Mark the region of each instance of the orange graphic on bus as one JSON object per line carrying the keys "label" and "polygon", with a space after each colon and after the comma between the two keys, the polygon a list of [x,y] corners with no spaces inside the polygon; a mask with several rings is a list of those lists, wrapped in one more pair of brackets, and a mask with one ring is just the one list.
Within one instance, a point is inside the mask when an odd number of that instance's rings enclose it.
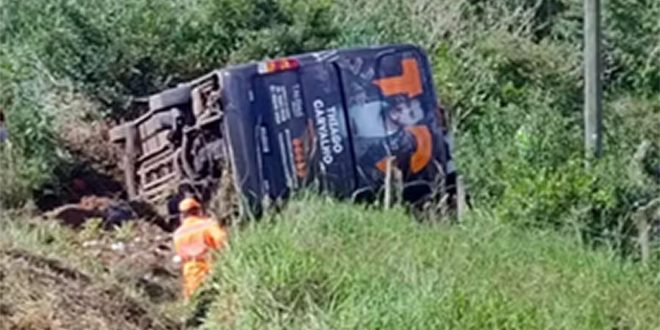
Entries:
{"label": "orange graphic on bus", "polygon": [[294,156],[294,161],[295,165],[296,173],[298,177],[302,178],[306,177],[308,173],[307,171],[307,167],[303,141],[299,138],[294,138],[292,141]]}
{"label": "orange graphic on bus", "polygon": [[[406,128],[406,131],[412,135],[415,140],[416,146],[415,150],[409,159],[409,167],[411,173],[416,174],[422,171],[429,164],[432,159],[432,137],[431,133],[427,127],[420,125]],[[376,163],[376,166],[381,172],[386,173],[387,169],[387,162],[397,160],[396,156],[386,156]]]}
{"label": "orange graphic on bus", "polygon": [[374,84],[378,85],[385,96],[390,96],[402,94],[406,94],[411,98],[422,94],[423,88],[417,61],[414,58],[402,60],[402,74],[399,76],[385,78],[374,81]]}

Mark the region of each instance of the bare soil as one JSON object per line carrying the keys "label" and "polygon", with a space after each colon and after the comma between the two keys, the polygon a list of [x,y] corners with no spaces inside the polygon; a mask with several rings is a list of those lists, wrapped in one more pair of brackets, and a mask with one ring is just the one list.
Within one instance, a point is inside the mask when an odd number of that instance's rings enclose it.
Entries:
{"label": "bare soil", "polygon": [[139,302],[126,295],[122,289],[117,286],[96,282],[88,275],[64,265],[58,261],[41,257],[19,250],[0,251],[0,320],[0,329],[5,330],[33,329],[37,330],[54,329],[176,329],[177,325],[173,322],[151,312]]}
{"label": "bare soil", "polygon": [[[60,171],[57,184],[35,197],[42,220],[34,219],[36,226],[42,225],[41,221],[55,221],[71,228],[76,232],[69,244],[74,248],[74,255],[58,255],[58,259],[50,259],[31,251],[0,248],[0,330],[55,329],[182,329],[183,325],[166,317],[160,308],[180,301],[179,266],[172,262],[173,255],[170,224],[164,223],[148,206],[131,203],[129,208],[134,212],[133,219],[121,220],[130,225],[130,229],[114,231],[107,227],[100,228],[90,236],[85,225],[95,219],[103,219],[109,207],[125,199],[120,150],[108,140],[108,133],[112,124],[104,120],[84,118],[94,105],[82,98],[79,102],[85,106],[75,107],[79,113],[74,113],[58,124],[61,142],[72,156],[72,163]],[[80,266],[80,260],[92,260],[94,268]]]}
{"label": "bare soil", "polygon": [[177,265],[172,262],[174,255],[171,234],[152,224],[145,221],[134,221],[134,229],[130,232],[130,237],[119,239],[110,235],[103,235],[99,238],[77,242],[86,255],[98,261],[109,271],[113,271],[120,281],[135,282],[139,289],[143,290],[149,299],[156,304],[175,301],[179,299],[179,281],[180,271]]}

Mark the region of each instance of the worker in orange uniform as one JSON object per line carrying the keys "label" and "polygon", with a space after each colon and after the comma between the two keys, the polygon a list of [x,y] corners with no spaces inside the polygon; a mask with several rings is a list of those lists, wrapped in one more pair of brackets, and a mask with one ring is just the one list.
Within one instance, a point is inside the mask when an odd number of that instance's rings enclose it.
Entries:
{"label": "worker in orange uniform", "polygon": [[200,203],[194,198],[185,198],[179,204],[179,209],[182,219],[181,225],[174,233],[174,246],[176,254],[183,264],[182,268],[183,278],[183,293],[186,301],[190,298],[195,291],[204,281],[212,266],[211,253],[225,246],[227,242],[227,233],[217,222],[203,214],[202,207]]}

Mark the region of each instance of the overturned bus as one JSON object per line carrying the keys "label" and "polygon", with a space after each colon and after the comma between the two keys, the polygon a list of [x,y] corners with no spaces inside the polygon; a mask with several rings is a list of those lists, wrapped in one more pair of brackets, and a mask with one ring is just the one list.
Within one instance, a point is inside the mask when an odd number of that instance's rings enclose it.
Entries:
{"label": "overturned bus", "polygon": [[113,128],[110,139],[122,146],[125,183],[129,198],[148,202],[167,215],[176,213],[175,203],[185,194],[194,194],[206,202],[216,199],[218,194],[225,194],[221,201],[234,204],[241,215],[258,215],[269,201],[285,200],[293,191],[312,186],[337,197],[360,201],[377,199],[391,168],[398,170],[403,199],[416,203],[442,191],[454,199],[456,177],[443,109],[438,104],[428,60],[421,48],[410,45],[388,45],[376,47],[330,50],[223,68],[145,99],[145,112],[139,118]]}

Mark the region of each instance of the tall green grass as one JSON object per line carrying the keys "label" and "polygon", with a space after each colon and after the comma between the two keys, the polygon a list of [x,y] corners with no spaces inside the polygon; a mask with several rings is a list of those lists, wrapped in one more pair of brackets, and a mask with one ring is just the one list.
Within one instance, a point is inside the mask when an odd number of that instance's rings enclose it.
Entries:
{"label": "tall green grass", "polygon": [[212,279],[199,297],[213,297],[203,329],[603,329],[609,328],[648,329],[660,327],[660,280],[654,273],[630,262],[619,259],[609,250],[586,251],[577,241],[550,231],[537,230],[525,231],[478,214],[461,226],[450,227],[414,221],[401,210],[381,211],[316,198],[297,200],[275,219],[232,234],[230,248],[221,254]]}
{"label": "tall green grass", "polygon": [[[64,89],[95,105],[96,116],[133,117],[127,102],[225,65],[314,50],[402,42],[420,44],[429,54],[440,101],[448,107],[455,138],[455,158],[476,203],[501,217],[524,224],[580,227],[588,238],[608,241],[620,236],[620,245],[630,247],[633,233],[631,216],[639,206],[660,194],[660,148],[657,124],[660,105],[660,20],[660,1],[611,0],[604,4],[605,157],[591,170],[584,170],[581,49],[582,42],[581,7],[580,0],[502,1],[446,0],[143,0],[79,2],[66,0],[0,0],[0,106],[6,110],[14,151],[10,157],[0,157],[0,168],[11,178],[19,178],[17,189],[0,188],[0,202],[12,207],[19,206],[53,179],[66,153],[59,142],[62,132],[51,123],[66,117],[72,102],[52,98]],[[628,171],[636,149],[645,140],[652,143],[642,180],[631,178]],[[21,166],[6,166],[7,161],[19,162]]]}

